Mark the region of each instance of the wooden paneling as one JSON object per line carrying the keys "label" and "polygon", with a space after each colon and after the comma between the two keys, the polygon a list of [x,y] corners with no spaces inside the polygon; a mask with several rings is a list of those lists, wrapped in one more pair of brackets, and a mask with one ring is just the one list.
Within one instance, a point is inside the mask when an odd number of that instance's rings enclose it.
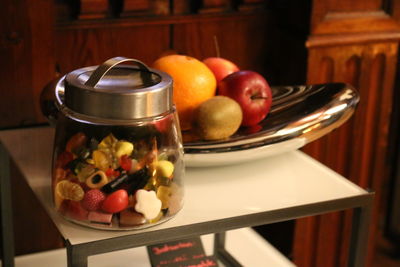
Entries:
{"label": "wooden paneling", "polygon": [[0,44],[0,58],[2,63],[0,69],[0,91],[2,102],[0,106],[0,128],[34,124],[44,120],[41,114],[39,106],[39,97],[40,91],[54,72],[52,38],[53,38],[51,29],[52,21],[52,11],[53,6],[51,1],[42,0],[32,1],[15,1],[7,0],[2,2],[2,8],[0,8],[0,17],[5,18],[4,23],[0,23],[0,31],[1,35]]}
{"label": "wooden paneling", "polygon": [[122,56],[135,58],[141,60],[149,65],[164,52],[169,49],[169,25],[141,25],[143,26],[122,27],[118,27],[79,29],[57,29],[55,41],[56,43],[56,61],[59,66],[61,73],[66,73],[81,67],[100,64],[109,58],[117,56]]}
{"label": "wooden paneling", "polygon": [[[367,263],[371,264],[371,260],[374,256],[375,238],[379,230],[380,212],[383,191],[382,187],[386,182],[388,172],[390,168],[387,163],[388,144],[394,85],[398,55],[398,42],[400,38],[400,29],[397,19],[391,16],[391,7],[398,6],[399,1],[351,1],[332,0],[328,1],[315,1],[313,8],[311,34],[307,42],[309,54],[307,83],[336,82],[346,82],[351,84],[359,91],[361,99],[355,114],[346,124],[328,135],[306,146],[303,150],[331,168],[363,187],[372,189],[376,192],[368,251]],[[348,253],[352,211],[347,211],[298,220],[295,231],[294,252],[295,263],[300,266],[346,266]]]}
{"label": "wooden paneling", "polygon": [[[243,69],[252,69],[266,73],[267,54],[263,51],[267,51],[268,47],[272,47],[268,40],[268,36],[273,36],[268,27],[257,27],[257,25],[267,25],[268,18],[264,16],[254,16],[252,17],[222,19],[210,20],[188,23],[174,25],[173,36],[173,47],[177,52],[185,53],[200,59],[217,56],[214,38],[217,38],[220,54],[221,57],[228,58],[239,65]],[[244,36],[244,38],[238,38],[238,36]]]}
{"label": "wooden paneling", "polygon": [[231,1],[227,0],[203,0],[202,2],[202,6],[199,11],[201,13],[220,12],[228,11],[232,9],[233,8],[232,5]]}
{"label": "wooden paneling", "polygon": [[[251,15],[244,15],[247,13],[240,13],[236,16],[210,17],[206,20],[190,21],[177,23],[172,26],[172,47],[175,51],[193,56],[199,59],[209,57],[218,56],[215,45],[215,37],[218,43],[220,56],[229,59],[238,65],[240,69],[249,69],[259,72],[273,85],[301,84],[305,82],[305,74],[306,51],[304,45],[306,35],[301,31],[292,30],[295,24],[307,25],[309,18],[302,16],[294,16],[282,23],[278,22],[281,17],[290,17],[294,7],[281,8],[283,9],[259,11]],[[307,14],[307,5],[297,10]]]}
{"label": "wooden paneling", "polygon": [[153,1],[147,0],[124,0],[122,6],[121,11],[116,14],[122,17],[126,17],[143,16],[147,15],[156,14],[160,15],[161,14],[166,15],[170,13],[170,1],[166,0],[157,0]]}
{"label": "wooden paneling", "polygon": [[80,0],[78,18],[81,19],[93,19],[104,18],[110,15],[109,11],[110,11],[108,0]]}
{"label": "wooden paneling", "polygon": [[357,11],[372,11],[380,9],[382,6],[382,1],[380,0],[373,0],[367,1],[363,0],[341,1],[333,0],[329,0],[324,2],[327,10],[337,12],[344,12],[348,11],[352,12]]}
{"label": "wooden paneling", "polygon": [[328,1],[314,1],[311,22],[311,30],[312,34],[352,33],[369,32],[396,31],[399,29],[399,23],[392,18],[392,7],[398,7],[398,0],[387,1],[383,0],[370,0],[366,1],[360,0],[355,1],[339,0],[330,0]]}

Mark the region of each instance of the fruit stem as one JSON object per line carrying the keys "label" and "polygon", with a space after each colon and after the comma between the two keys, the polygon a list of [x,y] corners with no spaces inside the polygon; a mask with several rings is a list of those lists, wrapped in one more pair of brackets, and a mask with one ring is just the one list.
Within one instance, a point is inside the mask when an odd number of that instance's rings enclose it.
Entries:
{"label": "fruit stem", "polygon": [[214,41],[216,52],[216,56],[219,57],[220,57],[220,52],[219,47],[218,40],[215,34],[214,37]]}
{"label": "fruit stem", "polygon": [[268,99],[268,95],[267,97],[265,97],[258,95],[252,95],[251,98],[252,100],[263,99]]}

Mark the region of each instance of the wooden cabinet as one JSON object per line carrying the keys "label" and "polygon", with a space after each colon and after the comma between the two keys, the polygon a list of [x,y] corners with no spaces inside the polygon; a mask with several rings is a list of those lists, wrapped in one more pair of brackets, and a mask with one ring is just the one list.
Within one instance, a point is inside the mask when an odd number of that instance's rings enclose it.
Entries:
{"label": "wooden cabinet", "polygon": [[[374,241],[379,233],[379,219],[382,214],[382,202],[389,171],[391,167],[388,163],[389,131],[398,56],[398,43],[400,36],[400,27],[395,10],[399,7],[400,1],[348,1],[333,0],[329,1],[315,1],[313,6],[310,35],[306,44],[308,48],[308,83],[335,82],[349,82],[359,90],[361,99],[358,108],[351,121],[336,131],[304,148],[306,152],[361,186],[375,191],[376,195],[369,247],[369,264],[371,264],[375,246]],[[298,266],[346,266],[345,256],[348,248],[350,227],[348,223],[351,213],[338,213],[298,221],[296,225],[294,255]]]}
{"label": "wooden cabinet", "polygon": [[44,0],[32,1],[22,1],[4,0],[0,9],[0,16],[4,22],[0,23],[0,58],[1,62],[0,73],[0,92],[1,96],[0,115],[0,128],[21,126],[26,125],[35,124],[44,120],[41,114],[39,104],[39,96],[42,88],[54,75],[54,57],[53,34],[52,27],[54,14],[52,10],[54,4],[49,1]]}

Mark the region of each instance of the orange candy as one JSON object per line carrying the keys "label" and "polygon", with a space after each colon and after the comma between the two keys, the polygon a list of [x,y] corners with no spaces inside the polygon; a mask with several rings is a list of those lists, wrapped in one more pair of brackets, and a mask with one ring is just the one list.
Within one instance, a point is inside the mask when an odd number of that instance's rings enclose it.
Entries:
{"label": "orange candy", "polygon": [[77,149],[84,146],[87,140],[87,138],[85,134],[81,132],[78,132],[69,139],[66,145],[66,146],[65,150],[68,152],[74,153]]}

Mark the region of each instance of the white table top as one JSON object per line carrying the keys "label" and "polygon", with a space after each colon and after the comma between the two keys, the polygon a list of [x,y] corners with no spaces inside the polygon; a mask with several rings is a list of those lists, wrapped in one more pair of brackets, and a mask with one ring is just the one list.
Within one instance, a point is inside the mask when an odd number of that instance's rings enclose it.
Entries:
{"label": "white table top", "polygon": [[224,220],[250,214],[254,214],[328,201],[344,199],[369,193],[298,150],[258,160],[253,162],[220,167],[204,168],[187,168],[184,179],[185,189],[185,206],[173,219],[159,225],[142,230],[130,231],[107,231],[86,228],[67,221],[57,214],[52,207],[50,187],[51,179],[51,161],[54,130],[49,127],[18,130],[9,130],[0,132],[0,139],[40,200],[54,221],[62,235],[73,245],[97,241],[137,233],[145,233],[202,223]]}

